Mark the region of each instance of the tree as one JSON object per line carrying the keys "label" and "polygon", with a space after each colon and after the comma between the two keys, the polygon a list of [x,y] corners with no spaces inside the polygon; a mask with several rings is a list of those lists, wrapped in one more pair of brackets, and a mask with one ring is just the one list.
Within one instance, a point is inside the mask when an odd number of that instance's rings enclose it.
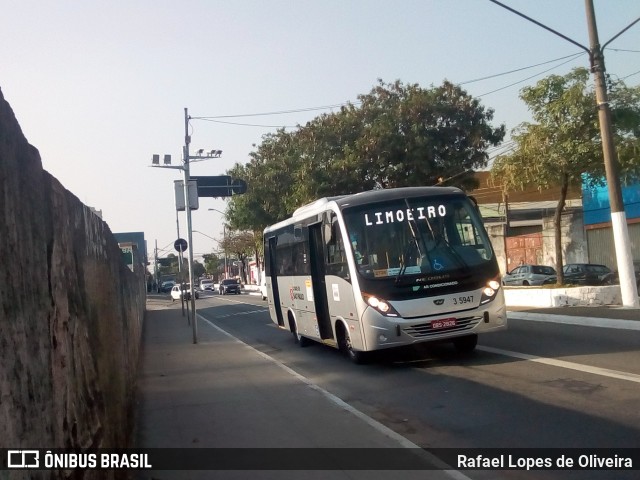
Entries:
{"label": "tree", "polygon": [[[552,75],[541,80],[536,85],[523,88],[519,97],[527,104],[535,123],[524,122],[513,130],[512,139],[516,145],[512,154],[499,156],[494,163],[491,171],[493,180],[500,182],[504,192],[533,185],[541,189],[560,187],[560,195],[554,217],[557,279],[561,285],[564,281],[562,270],[563,263],[561,237],[561,216],[564,209],[569,185],[581,186],[584,178],[593,184],[604,181],[604,165],[594,88],[588,85],[589,73],[586,69],[578,68],[563,76]],[[640,117],[640,90],[628,88],[620,81],[612,90],[610,96],[615,140],[617,145],[622,172],[630,173],[638,170],[640,160],[637,155]]]}
{"label": "tree", "polygon": [[241,263],[241,277],[246,284],[247,282],[247,268],[246,261],[249,256],[255,252],[255,242],[256,242],[253,232],[232,231],[227,233],[223,241],[219,242],[221,247],[225,252],[231,252]]}
{"label": "tree", "polygon": [[205,274],[206,270],[204,265],[197,261],[194,261],[192,266],[193,270],[194,281],[195,280],[196,280]]}
{"label": "tree", "polygon": [[335,113],[320,115],[294,132],[288,132],[283,129],[265,136],[246,165],[236,164],[228,174],[247,181],[248,191],[244,195],[231,197],[227,217],[234,228],[252,231],[257,234],[267,226],[290,216],[297,207],[321,197],[348,194],[378,188],[437,184],[441,179],[454,178],[451,183],[468,189],[472,175],[461,175],[470,170],[486,167],[488,160],[487,149],[500,143],[505,135],[505,126],[494,128],[490,125],[494,113],[459,87],[445,81],[442,86],[423,89],[416,84],[405,85],[398,81],[390,85],[380,82],[369,94],[358,96],[359,105],[348,104]]}
{"label": "tree", "polygon": [[216,274],[220,265],[224,261],[219,258],[218,254],[204,254],[203,257],[204,264],[206,273],[212,275]]}

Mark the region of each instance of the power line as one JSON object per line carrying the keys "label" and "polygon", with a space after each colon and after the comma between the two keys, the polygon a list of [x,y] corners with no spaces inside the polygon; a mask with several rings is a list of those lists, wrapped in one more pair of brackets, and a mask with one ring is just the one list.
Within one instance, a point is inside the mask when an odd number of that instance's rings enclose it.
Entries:
{"label": "power line", "polygon": [[607,50],[609,50],[619,52],[627,52],[636,53],[640,53],[640,50],[622,49],[611,48],[607,48]]}
{"label": "power line", "polygon": [[558,67],[568,63],[574,60],[578,55],[571,57],[570,59],[555,66],[533,75],[519,81],[483,94],[477,96],[480,97],[485,96],[505,89],[518,84],[534,78],[538,76],[553,70]]}
{"label": "power line", "polygon": [[[200,120],[239,126],[244,126],[270,128],[297,128],[299,125],[269,125],[245,123],[224,121],[219,119],[278,115],[296,113],[325,110],[350,106],[356,106],[362,103],[361,101],[346,102],[329,105],[303,108],[252,113],[210,116],[190,116],[189,118],[193,120]],[[457,83],[457,85],[463,85],[503,76],[566,59],[568,60],[547,70],[537,73],[537,74],[488,93],[482,95],[487,95],[507,88],[530,79],[554,69],[565,64],[582,55],[583,51],[558,58],[512,70],[475,79]]]}
{"label": "power line", "polygon": [[640,73],[640,70],[630,74],[620,78],[622,79],[620,80],[624,80],[632,76],[634,76]]}
{"label": "power line", "polygon": [[[296,109],[275,111],[271,112],[254,113],[246,114],[226,115],[214,116],[192,117],[192,119],[209,120],[213,119],[246,117],[275,115],[305,112],[309,111],[324,110],[346,106],[353,104],[350,102],[324,106],[302,108]],[[361,103],[360,101],[355,103]]]}
{"label": "power line", "polygon": [[282,125],[275,125],[253,124],[247,123],[233,122],[218,120],[212,118],[198,117],[192,117],[192,119],[196,119],[215,123],[232,125],[239,126],[245,126],[267,128],[297,128],[298,125],[294,126]]}
{"label": "power line", "polygon": [[512,70],[496,74],[483,77],[476,79],[458,83],[458,85],[463,85],[476,82],[498,77],[525,70],[547,64],[562,60],[569,58],[573,58],[584,55],[584,52],[580,52],[561,57],[551,60],[533,65]]}

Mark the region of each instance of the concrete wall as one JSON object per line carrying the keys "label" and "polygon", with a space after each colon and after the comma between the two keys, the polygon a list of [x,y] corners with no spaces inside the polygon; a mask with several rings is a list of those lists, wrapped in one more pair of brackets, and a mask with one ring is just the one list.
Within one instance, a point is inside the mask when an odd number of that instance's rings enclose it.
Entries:
{"label": "concrete wall", "polygon": [[[43,169],[38,151],[25,139],[11,109],[0,92],[0,249],[2,255],[0,273],[0,447],[84,448],[128,446],[132,429],[136,373],[145,303],[144,271],[131,272],[121,261],[121,252],[107,225]],[[18,474],[11,478],[59,478],[55,472],[31,473],[22,477]],[[85,472],[78,478],[109,478],[114,472]]]}
{"label": "concrete wall", "polygon": [[538,308],[568,306],[595,306],[618,305],[622,305],[620,286],[615,285],[611,286],[593,286],[562,288],[507,287],[504,291],[507,308],[520,307],[533,307]]}

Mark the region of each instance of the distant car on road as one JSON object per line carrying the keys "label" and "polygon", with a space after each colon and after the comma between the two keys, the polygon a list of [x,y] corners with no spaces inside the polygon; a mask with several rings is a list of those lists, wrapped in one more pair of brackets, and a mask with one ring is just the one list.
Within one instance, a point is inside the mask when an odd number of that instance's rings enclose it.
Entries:
{"label": "distant car on road", "polygon": [[213,291],[214,289],[214,285],[213,281],[208,279],[205,279],[200,281],[200,288],[202,291],[209,290]]}
{"label": "distant car on road", "polygon": [[575,264],[566,264],[563,268],[564,279],[565,283],[570,284],[593,286],[604,285],[610,285],[616,282],[616,277],[613,271],[605,265],[595,264],[573,263]]}
{"label": "distant car on road", "polygon": [[161,284],[160,291],[163,293],[167,293],[171,292],[172,288],[174,287],[175,283],[174,281],[166,281]]}
{"label": "distant car on road", "polygon": [[232,293],[239,294],[241,293],[241,285],[238,279],[225,279],[221,281],[219,288],[219,293],[223,295]]}
{"label": "distant car on road", "polygon": [[538,286],[546,284],[553,284],[557,282],[557,278],[555,269],[551,267],[542,265],[520,265],[512,270],[510,273],[504,275],[502,279],[503,285],[513,285],[534,286]]}
{"label": "distant car on road", "polygon": [[[177,284],[173,286],[171,292],[171,296],[173,300],[180,300],[182,295],[181,286]],[[184,295],[185,300],[190,300],[191,296],[190,291],[190,285],[185,283],[184,290]],[[199,299],[199,292],[197,288],[194,291],[195,299]]]}

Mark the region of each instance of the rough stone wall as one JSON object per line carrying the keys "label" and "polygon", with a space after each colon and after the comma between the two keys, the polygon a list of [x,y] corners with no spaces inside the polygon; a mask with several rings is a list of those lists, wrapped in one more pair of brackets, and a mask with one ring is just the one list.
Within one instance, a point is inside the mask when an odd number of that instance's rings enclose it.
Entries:
{"label": "rough stone wall", "polygon": [[[142,267],[133,273],[122,263],[120,250],[107,225],[42,168],[39,152],[27,142],[10,107],[0,92],[0,283],[0,448],[40,447],[45,448],[128,447],[133,423],[135,383],[146,292]],[[66,476],[59,472],[31,473],[26,478],[60,478]],[[81,478],[108,478],[115,473],[95,471],[81,473]]]}
{"label": "rough stone wall", "polygon": [[[583,221],[583,216],[581,211],[564,212],[561,218],[561,236],[563,260],[563,264],[574,263],[588,263],[588,249]],[[555,267],[555,229],[553,216],[543,218],[543,251],[544,259],[543,264]]]}
{"label": "rough stone wall", "polygon": [[507,261],[505,243],[505,226],[502,224],[497,224],[493,225],[486,225],[487,232],[488,234],[497,259],[500,270],[504,275],[506,269]]}

